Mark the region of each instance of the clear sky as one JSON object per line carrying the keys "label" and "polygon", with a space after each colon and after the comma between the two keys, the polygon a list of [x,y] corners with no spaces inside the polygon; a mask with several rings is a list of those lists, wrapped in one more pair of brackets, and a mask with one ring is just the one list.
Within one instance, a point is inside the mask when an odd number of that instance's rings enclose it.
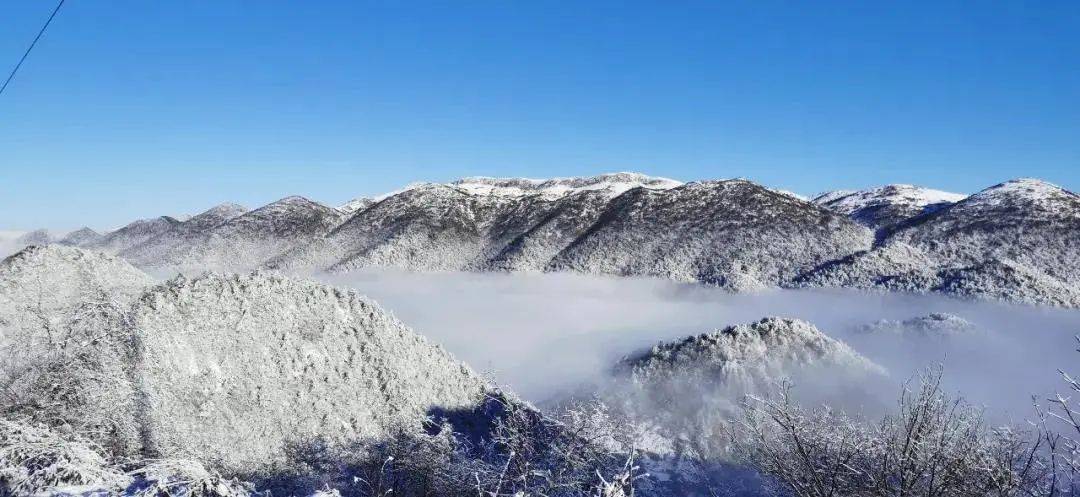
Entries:
{"label": "clear sky", "polygon": [[[1018,176],[1036,176],[1080,190],[1080,2],[886,2],[500,1],[69,0],[0,101],[0,229],[111,227],[142,216],[192,213],[226,200],[254,207],[292,193],[333,204],[418,181],[441,181],[469,175],[549,177],[629,170],[686,180],[741,176],[804,194],[902,181],[964,192]],[[53,0],[0,1],[0,68],[6,76],[55,4]]]}

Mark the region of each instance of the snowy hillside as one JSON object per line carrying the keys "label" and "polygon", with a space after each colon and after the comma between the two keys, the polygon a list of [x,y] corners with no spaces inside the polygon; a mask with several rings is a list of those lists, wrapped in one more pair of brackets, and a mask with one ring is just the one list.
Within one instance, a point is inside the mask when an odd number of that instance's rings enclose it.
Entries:
{"label": "snowy hillside", "polygon": [[[847,372],[882,374],[883,369],[860,355],[845,344],[827,336],[811,324],[803,320],[769,317],[757,322],[732,326],[713,332],[690,337],[678,342],[660,344],[641,354],[624,360],[619,366],[638,386],[674,381],[698,385],[719,383],[747,391],[762,387],[801,368],[811,367],[836,368]],[[738,401],[737,395],[730,400]]]}
{"label": "snowy hillside", "polygon": [[694,457],[716,457],[725,452],[729,441],[724,428],[746,395],[761,395],[774,389],[779,382],[789,379],[802,384],[819,384],[823,381],[840,389],[856,387],[866,381],[883,378],[885,370],[843,343],[826,335],[806,321],[771,317],[756,322],[731,326],[709,333],[689,337],[677,342],[662,343],[621,361],[614,370],[619,387],[612,394],[612,402],[634,418],[658,427],[658,436],[668,442],[655,442],[658,446]]}
{"label": "snowy hillside", "polygon": [[135,245],[120,254],[141,267],[157,268],[168,267],[197,271],[209,269],[230,270],[247,270],[255,267],[269,258],[320,236],[338,224],[344,215],[338,210],[298,196],[290,196],[251,211],[246,211],[240,206],[226,204],[210,210],[141,245]]}
{"label": "snowy hillside", "polygon": [[934,211],[964,199],[966,195],[958,194],[903,184],[894,184],[871,189],[858,191],[842,191],[830,192],[817,196],[813,202],[850,217],[854,220],[874,229],[888,227],[919,215]]}
{"label": "snowy hillside", "polygon": [[169,231],[182,222],[178,219],[168,216],[162,216],[155,218],[138,220],[116,230],[106,233],[103,237],[83,246],[92,249],[112,253],[117,253],[146,241],[152,238]]}
{"label": "snowy hillside", "polygon": [[421,338],[370,301],[354,293],[271,275],[228,276],[212,274],[194,279],[177,278],[148,292],[133,310],[131,319],[142,346],[141,357],[132,367],[146,404],[144,450],[167,456],[193,456],[234,472],[251,472],[285,461],[289,445],[319,439],[324,443],[383,437],[401,426],[418,426],[435,406],[447,410],[474,408],[490,389],[482,379],[441,349]]}
{"label": "snowy hillside", "polygon": [[120,258],[63,246],[50,245],[28,247],[0,262],[0,303],[19,303],[26,306],[42,307],[47,310],[68,307],[84,300],[106,296],[110,299],[130,297],[153,282],[150,277]]}
{"label": "snowy hillside", "polygon": [[745,180],[691,183],[664,191],[634,190],[615,198],[589,230],[556,256],[549,265],[548,269],[618,275],[648,275],[690,282],[700,281],[736,290],[751,290],[777,286],[805,270],[870,246],[873,236],[867,229],[811,203],[778,193]]}
{"label": "snowy hillside", "polygon": [[[427,342],[363,296],[321,285],[262,273],[244,276],[209,274],[193,279],[180,277],[150,288],[151,279],[119,259],[70,247],[31,247],[0,264],[0,365],[0,384],[9,385],[0,412],[15,412],[49,425],[79,431],[126,456],[193,457],[223,471],[249,474],[284,462],[297,443],[330,443],[388,436],[394,429],[420,427],[432,409],[472,410],[494,391],[482,379],[442,349]],[[42,388],[50,382],[61,382],[63,389]]]}
{"label": "snowy hillside", "polygon": [[75,246],[82,246],[92,244],[100,240],[104,236],[92,229],[87,227],[84,227],[71,232],[66,235],[57,242],[62,245]]}
{"label": "snowy hillside", "polygon": [[1080,208],[1075,194],[1039,180],[1021,179],[997,185],[970,196],[899,184],[864,190],[828,192],[811,201],[743,179],[687,183],[629,172],[577,178],[538,179],[473,177],[442,184],[420,183],[374,198],[359,198],[335,209],[301,197],[289,197],[251,211],[226,203],[182,222],[168,216],[133,223],[99,237],[86,230],[62,243],[113,253],[155,273],[268,268],[295,272],[324,271],[345,272],[368,267],[387,267],[418,271],[564,271],[621,276],[648,276],[717,285],[735,291],[782,287],[830,286],[947,293],[961,296],[1070,307],[1080,305],[1080,273],[1076,269]]}
{"label": "snowy hillside", "polygon": [[633,188],[663,189],[678,185],[676,181],[630,173],[618,173],[594,177],[547,180],[469,178],[446,184],[418,184],[390,195],[363,209],[323,238],[273,259],[268,267],[293,269],[308,268],[342,271],[369,266],[397,267],[418,270],[542,270],[555,254],[567,246],[587,229],[610,200]]}
{"label": "snowy hillside", "polygon": [[374,199],[363,197],[359,197],[337,207],[343,214],[350,215],[362,210],[372,205],[376,202]]}
{"label": "snowy hillside", "polygon": [[891,227],[874,250],[857,253],[823,266],[798,278],[800,284],[914,291],[933,291],[957,295],[998,299],[1018,302],[1073,307],[1080,306],[1080,270],[1072,261],[1080,260],[1080,196],[1056,186],[1039,180],[1020,179],[993,186],[951,205]]}

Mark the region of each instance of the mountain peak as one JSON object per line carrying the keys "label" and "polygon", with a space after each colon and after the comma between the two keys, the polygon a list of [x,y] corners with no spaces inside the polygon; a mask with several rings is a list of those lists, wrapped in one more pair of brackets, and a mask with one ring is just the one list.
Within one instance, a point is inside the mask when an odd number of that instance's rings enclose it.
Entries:
{"label": "mountain peak", "polygon": [[[1080,216],[1075,207],[1080,203],[1080,198],[1076,194],[1050,182],[1032,178],[1017,178],[989,187],[973,195],[961,204],[965,209],[986,209],[995,210],[1005,208],[1036,208],[1040,211],[1057,216],[1076,217]],[[1060,202],[1066,202],[1072,204],[1073,208],[1063,210],[1054,207]]]}
{"label": "mountain peak", "polygon": [[34,245],[45,245],[50,243],[53,241],[51,233],[45,229],[38,229],[24,234],[17,239],[16,243],[23,246]]}
{"label": "mountain peak", "polygon": [[235,203],[228,202],[224,202],[209,209],[200,214],[216,213],[219,214],[225,213],[246,212],[246,207]]}
{"label": "mountain peak", "polygon": [[622,361],[618,368],[631,374],[637,381],[645,383],[704,375],[725,383],[745,381],[750,378],[766,382],[777,371],[800,366],[841,366],[849,372],[880,374],[885,370],[843,343],[830,337],[805,320],[773,317],[766,317],[756,322],[734,325],[715,331],[685,338],[679,341],[663,343]]}
{"label": "mountain peak", "polygon": [[966,198],[966,195],[937,190],[908,184],[889,184],[864,190],[828,192],[820,195],[812,201],[826,208],[847,216],[860,223],[872,228],[881,228],[892,225],[925,213],[931,212],[956,203]]}
{"label": "mountain peak", "polygon": [[65,235],[59,242],[61,245],[77,246],[93,242],[100,239],[103,236],[89,227],[83,227]]}
{"label": "mountain peak", "polygon": [[360,211],[376,203],[375,199],[364,197],[357,197],[337,207],[338,210],[346,214],[352,214]]}
{"label": "mountain peak", "polygon": [[1001,194],[1014,195],[1019,195],[1035,197],[1058,194],[1068,191],[1058,185],[1042,180],[1034,178],[1017,178],[992,186],[981,191],[977,195]]}
{"label": "mountain peak", "polygon": [[295,195],[285,197],[247,213],[244,215],[261,215],[278,212],[311,211],[332,211],[337,212],[337,210],[302,196]]}
{"label": "mountain peak", "polygon": [[197,219],[210,217],[231,219],[247,212],[247,207],[242,205],[228,202],[215,205],[204,211],[191,217],[184,223],[189,223]]}
{"label": "mountain peak", "polygon": [[914,207],[924,207],[929,205],[945,203],[955,203],[967,197],[967,195],[949,192],[907,184],[890,184],[862,190],[828,192],[815,198],[813,202],[844,210],[854,210],[871,205],[879,205],[889,203],[900,203]]}
{"label": "mountain peak", "polygon": [[318,203],[305,197],[297,195],[292,195],[280,199],[268,205],[275,205],[280,204],[284,205],[295,204],[318,204]]}
{"label": "mountain peak", "polygon": [[539,195],[556,198],[588,190],[605,190],[617,195],[634,188],[641,187],[656,189],[668,189],[681,185],[681,182],[667,178],[647,176],[643,174],[630,172],[618,172],[586,177],[574,177],[543,179],[517,178],[469,177],[450,182],[450,185],[474,195],[486,195],[515,197],[531,195]]}

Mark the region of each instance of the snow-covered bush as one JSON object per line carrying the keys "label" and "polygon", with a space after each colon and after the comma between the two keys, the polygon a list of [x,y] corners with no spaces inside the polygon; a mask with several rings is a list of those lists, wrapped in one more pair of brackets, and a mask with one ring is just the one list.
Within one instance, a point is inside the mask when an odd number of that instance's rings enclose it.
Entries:
{"label": "snow-covered bush", "polygon": [[74,437],[64,437],[47,429],[0,418],[0,496],[11,497],[35,495],[47,490],[71,487],[92,487],[117,489],[125,487],[130,479],[110,464],[97,447],[90,442]]}
{"label": "snow-covered bush", "polygon": [[786,386],[771,398],[748,398],[734,438],[736,455],[762,473],[773,478],[788,492],[797,497],[854,496],[878,497],[905,496],[987,496],[1052,495],[1055,476],[1040,436],[1032,436],[1007,428],[994,428],[987,425],[980,411],[962,400],[949,398],[941,389],[939,373],[927,373],[916,392],[903,391],[897,411],[874,423],[825,408],[807,410],[794,403]]}
{"label": "snow-covered bush", "polygon": [[246,497],[252,495],[252,488],[250,484],[233,479],[228,479],[209,471],[197,461],[178,459],[148,461],[145,466],[128,473],[137,479],[124,493],[125,496],[138,497]]}
{"label": "snow-covered bush", "polygon": [[[1080,379],[1063,369],[1058,371],[1073,395],[1059,393],[1049,399],[1049,408],[1041,406],[1036,401],[1036,425],[1040,427],[1044,442],[1051,457],[1051,461],[1059,487],[1073,494],[1080,493],[1080,406],[1072,396],[1080,393]],[[1075,338],[1080,342],[1080,336]]]}
{"label": "snow-covered bush", "polygon": [[129,327],[122,305],[103,295],[98,295],[67,310],[48,314],[37,309],[28,314],[40,320],[38,327],[26,324],[8,328],[10,350],[3,350],[5,358],[0,367],[0,414],[27,419],[60,430],[71,430],[101,444],[112,454],[134,452],[138,434],[134,425],[135,393],[124,371],[124,365],[131,353],[131,343],[124,333]]}
{"label": "snow-covered bush", "polygon": [[[563,409],[556,417],[548,417],[519,401],[493,394],[484,405],[471,412],[456,412],[433,418],[425,428],[401,428],[388,437],[368,440],[344,446],[316,443],[294,448],[289,466],[267,481],[258,482],[258,489],[271,491],[275,495],[306,495],[331,489],[344,496],[507,497],[593,497],[597,495],[618,495],[613,489],[622,488],[629,496],[633,485],[643,484],[641,470],[635,465],[627,465],[628,455],[633,454],[628,437],[623,436],[622,429],[600,403],[584,403]],[[608,494],[598,494],[602,488],[609,488]]]}

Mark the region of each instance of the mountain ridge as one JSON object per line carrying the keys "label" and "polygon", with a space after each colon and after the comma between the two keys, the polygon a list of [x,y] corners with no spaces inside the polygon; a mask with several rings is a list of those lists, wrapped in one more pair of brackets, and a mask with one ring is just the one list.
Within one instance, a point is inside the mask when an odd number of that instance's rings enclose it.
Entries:
{"label": "mountain ridge", "polygon": [[167,217],[138,221],[81,246],[119,254],[141,267],[159,269],[251,269],[260,267],[291,271],[349,271],[372,266],[425,271],[565,271],[622,276],[648,276],[715,285],[737,291],[782,287],[835,286],[938,293],[1068,307],[1080,305],[1080,270],[1071,269],[1069,261],[1080,256],[1080,201],[1074,193],[1038,179],[1017,179],[995,185],[969,196],[898,183],[859,191],[828,192],[809,200],[743,179],[683,182],[633,173],[614,173],[590,177],[542,179],[471,177],[444,183],[420,183],[374,198],[361,197],[335,209],[295,195],[249,211],[237,206],[222,205],[184,221]]}

